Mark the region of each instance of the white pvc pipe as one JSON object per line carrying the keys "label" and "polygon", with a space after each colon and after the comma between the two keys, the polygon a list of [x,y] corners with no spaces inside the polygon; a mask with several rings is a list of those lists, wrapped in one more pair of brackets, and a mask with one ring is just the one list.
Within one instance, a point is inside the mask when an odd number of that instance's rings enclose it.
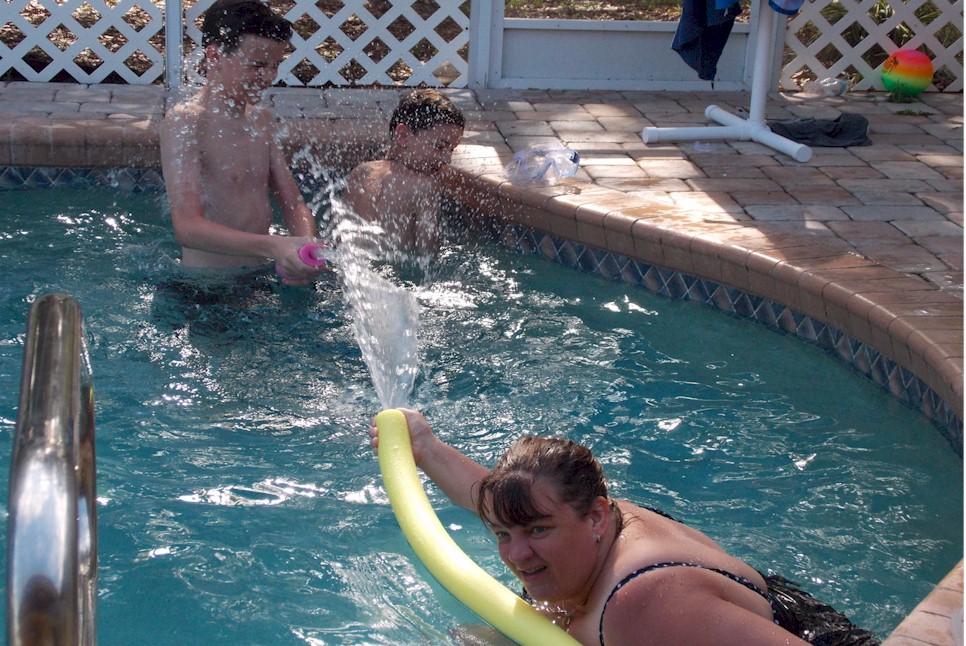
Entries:
{"label": "white pvc pipe", "polygon": [[740,131],[741,135],[735,139],[741,141],[752,140],[772,148],[787,155],[800,162],[806,162],[811,158],[812,152],[810,147],[788,139],[772,132],[764,121],[757,122],[750,119],[746,120],[734,115],[715,105],[711,105],[707,108],[705,113],[708,118]]}
{"label": "white pvc pipe", "polygon": [[780,15],[767,7],[759,7],[749,115],[747,119],[736,116],[715,105],[710,105],[705,112],[705,117],[724,125],[716,126],[645,128],[640,135],[645,143],[684,141],[755,141],[779,151],[800,162],[807,162],[812,156],[811,148],[771,132],[765,120],[765,106],[771,74],[772,53],[777,32],[776,26]]}
{"label": "white pvc pipe", "polygon": [[164,4],[165,36],[165,57],[166,61],[165,74],[165,84],[168,89],[176,90],[182,86],[184,46],[183,42],[184,22],[182,0],[166,0]]}
{"label": "white pvc pipe", "polygon": [[[712,126],[672,127],[657,128],[651,127],[645,128],[641,135],[645,143],[685,141],[712,141],[735,140],[750,140],[743,125],[734,127]],[[720,110],[715,105],[708,107]]]}

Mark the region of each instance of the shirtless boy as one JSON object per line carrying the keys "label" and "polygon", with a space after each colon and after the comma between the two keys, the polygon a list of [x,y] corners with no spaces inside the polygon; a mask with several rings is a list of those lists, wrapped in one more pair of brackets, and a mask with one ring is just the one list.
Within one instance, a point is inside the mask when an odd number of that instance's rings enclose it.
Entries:
{"label": "shirtless boy", "polygon": [[438,220],[442,188],[437,173],[449,163],[463,133],[465,123],[463,113],[445,96],[435,89],[421,89],[404,96],[400,101],[390,121],[390,145],[385,158],[358,165],[348,176],[343,201],[357,216],[382,228],[385,236],[383,243],[401,251],[422,254],[433,251],[438,246]]}
{"label": "shirtless boy", "polygon": [[[275,137],[272,113],[257,106],[265,89],[272,85],[292,34],[292,25],[257,0],[218,0],[206,11],[202,30],[206,83],[195,96],[174,106],[164,119],[161,135],[161,159],[175,236],[182,247],[183,267],[235,268],[265,265],[269,259],[275,260],[287,284],[306,284],[321,271],[302,262],[298,256],[299,247],[314,240],[318,230],[313,216],[303,199]],[[275,197],[290,236],[270,235],[273,215],[270,193]]]}

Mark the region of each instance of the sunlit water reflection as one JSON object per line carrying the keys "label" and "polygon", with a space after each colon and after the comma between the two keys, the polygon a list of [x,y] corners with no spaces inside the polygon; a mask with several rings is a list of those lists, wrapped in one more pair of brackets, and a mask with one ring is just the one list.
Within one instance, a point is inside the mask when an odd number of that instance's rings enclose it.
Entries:
{"label": "sunlit water reflection", "polygon": [[[99,640],[101,644],[444,644],[455,625],[476,620],[426,574],[395,524],[365,434],[371,417],[381,406],[358,344],[338,269],[311,289],[281,288],[271,273],[189,294],[161,287],[180,274],[171,258],[177,252],[159,201],[152,196],[52,190],[4,193],[0,330],[0,372],[7,397],[0,454],[10,456],[27,307],[37,296],[55,290],[73,295],[84,310],[95,376],[100,544]],[[523,433],[566,435],[591,446],[608,467],[616,494],[659,507],[696,526],[757,567],[786,575],[883,635],[894,627],[962,555],[962,464],[928,422],[811,347],[695,305],[672,301],[565,270],[545,262],[464,241],[447,245],[422,287],[406,281],[420,308],[418,362],[410,404],[424,411],[444,438],[483,463],[493,462],[509,441]],[[512,585],[479,523],[429,489],[430,498],[458,543],[490,572]]]}

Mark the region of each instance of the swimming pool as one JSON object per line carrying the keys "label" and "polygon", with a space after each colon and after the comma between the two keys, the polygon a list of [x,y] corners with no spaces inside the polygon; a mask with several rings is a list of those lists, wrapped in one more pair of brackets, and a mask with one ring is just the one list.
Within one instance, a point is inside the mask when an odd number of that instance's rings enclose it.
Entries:
{"label": "swimming pool", "polygon": [[[98,190],[82,194],[60,191],[4,193],[5,239],[0,260],[5,272],[2,373],[10,397],[2,453],[8,461],[26,310],[31,299],[50,290],[72,294],[84,309],[95,375],[101,546],[99,633],[101,644],[410,644],[445,641],[454,625],[475,620],[435,584],[411,555],[381,491],[377,468],[364,439],[368,419],[380,407],[355,342],[337,280],[323,280],[315,290],[278,289],[271,278],[227,291],[249,306],[209,304],[192,312],[158,286],[173,276],[173,241],[154,197]],[[618,495],[655,504],[702,529],[757,567],[789,576],[884,636],[962,555],[962,464],[934,427],[868,382],[844,370],[821,351],[700,307],[576,274],[531,257],[468,243],[448,247],[422,291],[421,368],[411,402],[426,412],[444,437],[483,462],[491,461],[519,433],[564,433],[591,446],[605,461]],[[464,549],[505,582],[510,582],[477,522],[430,491],[441,518]]]}

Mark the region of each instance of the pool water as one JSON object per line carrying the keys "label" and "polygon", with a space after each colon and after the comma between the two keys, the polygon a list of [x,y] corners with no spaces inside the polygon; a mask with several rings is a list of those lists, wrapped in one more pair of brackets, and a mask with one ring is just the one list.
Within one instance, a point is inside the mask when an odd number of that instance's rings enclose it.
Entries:
{"label": "pool water", "polygon": [[[6,398],[0,436],[0,470],[9,470],[26,316],[30,303],[45,292],[72,294],[84,311],[95,381],[100,548],[98,637],[100,645],[323,644],[341,645],[449,643],[454,628],[478,621],[438,585],[418,563],[394,521],[365,432],[380,405],[356,342],[337,274],[309,289],[280,287],[271,276],[213,288],[199,307],[165,285],[178,275],[174,239],[157,195],[52,189],[4,193],[0,333],[0,378]],[[560,434],[590,445],[607,466],[615,495],[662,508],[705,532],[759,569],[789,577],[884,637],[962,556],[962,462],[929,422],[815,348],[698,305],[670,300],[490,246],[466,242],[448,245],[420,289],[419,371],[410,403],[425,412],[443,438],[483,463],[490,463],[520,434]],[[430,499],[458,543],[488,571],[512,586],[490,538],[471,514],[455,508],[430,486]]]}

